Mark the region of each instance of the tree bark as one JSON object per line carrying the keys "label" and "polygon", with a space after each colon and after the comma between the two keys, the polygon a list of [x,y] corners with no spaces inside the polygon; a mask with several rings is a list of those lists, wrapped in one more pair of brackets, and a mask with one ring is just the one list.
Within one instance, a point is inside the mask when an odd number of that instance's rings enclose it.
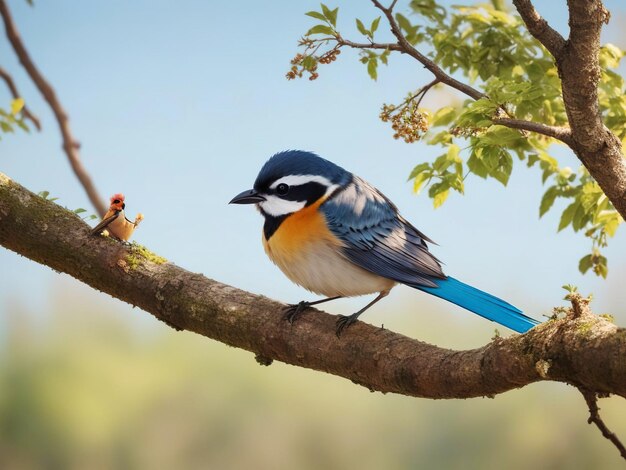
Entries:
{"label": "tree bark", "polygon": [[592,314],[585,299],[573,295],[573,307],[565,318],[546,321],[525,334],[496,339],[481,348],[463,351],[444,349],[360,322],[355,323],[340,339],[335,336],[335,317],[310,308],[293,326],[281,318],[285,305],[262,296],[252,294],[185,270],[137,245],[126,245],[106,237],[90,235],[90,227],[75,214],[30,192],[0,173],[0,244],[34,261],[70,275],[92,287],[142,309],[176,329],[185,329],[254,353],[260,363],[268,364],[275,360],[344,377],[371,390],[431,398],[465,398],[494,395],[541,380],[560,381],[598,393],[613,393],[626,397],[626,330]]}
{"label": "tree bark", "polygon": [[609,21],[610,15],[600,0],[568,0],[570,34],[567,40],[549,26],[533,7],[531,0],[512,0],[515,6],[531,34],[547,48],[553,56],[561,79],[563,98],[571,132],[571,141],[567,143],[602,189],[620,215],[626,220],[626,166],[621,141],[603,124],[598,99],[598,85],[601,74],[599,60],[601,27]]}

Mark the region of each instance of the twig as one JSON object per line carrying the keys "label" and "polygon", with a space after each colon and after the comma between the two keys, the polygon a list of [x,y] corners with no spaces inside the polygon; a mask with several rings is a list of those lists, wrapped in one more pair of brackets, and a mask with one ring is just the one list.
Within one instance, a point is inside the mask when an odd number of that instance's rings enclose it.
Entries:
{"label": "twig", "polygon": [[63,148],[69,160],[71,167],[82,185],[95,209],[101,216],[105,214],[106,210],[104,199],[100,197],[89,175],[82,164],[78,150],[80,146],[79,142],[75,140],[70,130],[68,117],[57,97],[54,90],[46,80],[35,65],[22,42],[18,31],[5,0],[0,0],[0,14],[4,21],[7,37],[20,61],[27,72],[52,109],[60,129],[63,141]]}
{"label": "twig", "polygon": [[[4,80],[12,95],[14,99],[22,97],[18,91],[16,86],[11,76],[4,68],[0,67],[0,77]],[[25,104],[21,111],[22,115],[26,118],[30,120],[39,132],[41,129],[41,124],[39,118],[34,114],[30,110]]]}
{"label": "twig", "polygon": [[429,90],[440,82],[439,78],[435,78],[435,79],[420,89],[416,95],[411,99],[413,99],[419,96],[419,98],[416,104],[416,107],[420,107],[419,106]]}
{"label": "twig", "polygon": [[590,416],[587,423],[596,425],[604,437],[613,443],[620,453],[621,457],[626,460],[626,449],[617,436],[612,432],[611,432],[603,421],[599,414],[599,408],[597,404],[598,395],[596,393],[581,387],[578,388],[585,400],[589,409]]}
{"label": "twig", "polygon": [[338,44],[342,46],[346,46],[357,49],[379,49],[403,52],[403,49],[396,43],[372,43],[374,42],[366,43],[358,43],[348,40],[347,40],[340,36],[337,36],[336,39]]}

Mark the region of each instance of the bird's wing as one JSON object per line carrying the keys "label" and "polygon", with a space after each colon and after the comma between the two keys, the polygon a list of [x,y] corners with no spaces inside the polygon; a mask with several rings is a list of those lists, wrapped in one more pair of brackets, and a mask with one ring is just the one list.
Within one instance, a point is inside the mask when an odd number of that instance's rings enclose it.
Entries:
{"label": "bird's wing", "polygon": [[111,215],[106,214],[104,219],[95,227],[92,229],[91,234],[93,235],[101,233],[110,223],[117,219],[120,213],[120,211],[116,211]]}
{"label": "bird's wing", "polygon": [[321,206],[331,232],[343,242],[342,252],[350,261],[371,272],[396,281],[414,286],[436,287],[434,280],[446,278],[437,259],[429,251],[426,242],[430,240],[399,215],[395,206],[383,194],[361,179],[354,177],[354,181],[339,193],[335,195]]}

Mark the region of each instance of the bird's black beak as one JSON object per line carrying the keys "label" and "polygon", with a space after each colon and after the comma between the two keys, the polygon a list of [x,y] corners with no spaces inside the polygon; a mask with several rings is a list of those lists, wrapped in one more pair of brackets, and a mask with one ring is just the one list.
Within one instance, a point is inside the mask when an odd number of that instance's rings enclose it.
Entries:
{"label": "bird's black beak", "polygon": [[122,209],[125,209],[125,203],[122,203]]}
{"label": "bird's black beak", "polygon": [[265,200],[265,198],[259,194],[256,190],[252,189],[242,192],[233,198],[228,204],[251,204],[258,203]]}

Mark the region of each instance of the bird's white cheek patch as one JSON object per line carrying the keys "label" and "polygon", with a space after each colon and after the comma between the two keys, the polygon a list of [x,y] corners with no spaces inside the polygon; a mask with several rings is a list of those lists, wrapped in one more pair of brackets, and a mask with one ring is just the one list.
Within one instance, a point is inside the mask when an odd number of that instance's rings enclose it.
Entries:
{"label": "bird's white cheek patch", "polygon": [[263,195],[267,199],[259,203],[259,205],[264,212],[270,216],[277,217],[289,214],[296,212],[305,207],[307,201],[294,201],[282,199],[274,195]]}

